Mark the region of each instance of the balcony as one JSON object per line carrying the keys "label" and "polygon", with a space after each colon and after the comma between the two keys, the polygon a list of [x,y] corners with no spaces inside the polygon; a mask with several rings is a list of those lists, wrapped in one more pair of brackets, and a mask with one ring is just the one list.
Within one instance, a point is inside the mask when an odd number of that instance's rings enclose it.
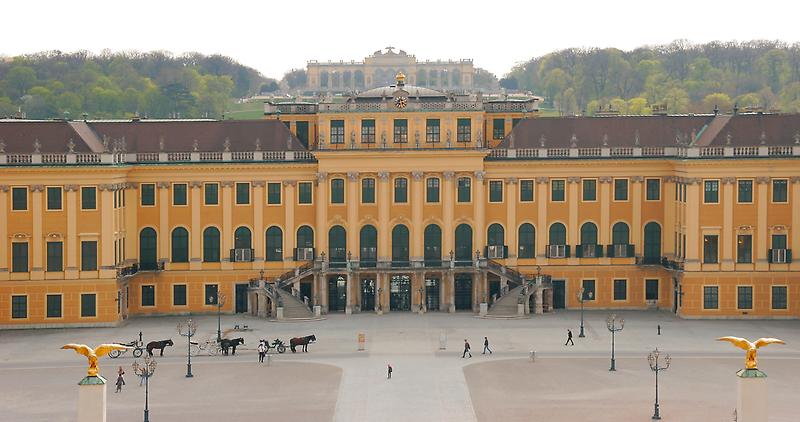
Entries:
{"label": "balcony", "polygon": [[547,255],[546,253],[547,258],[568,258],[570,255],[570,249],[569,245],[547,245],[546,249]]}
{"label": "balcony", "polygon": [[295,261],[311,261],[315,258],[314,247],[306,247],[304,248],[295,248],[294,253]]}
{"label": "balcony", "polygon": [[[164,262],[140,262],[138,265],[138,271],[164,271]],[[134,264],[134,268],[135,266],[138,264]]]}
{"label": "balcony", "polygon": [[662,257],[660,256],[641,256],[636,258],[636,264],[639,265],[662,265]]}
{"label": "balcony", "polygon": [[615,244],[611,245],[606,245],[606,256],[613,258],[630,258],[635,256],[635,246],[631,244]]}
{"label": "balcony", "polygon": [[603,256],[603,249],[602,245],[592,244],[587,244],[583,245],[576,245],[575,252],[575,256],[581,258],[598,258]]}
{"label": "balcony", "polygon": [[507,258],[507,251],[508,249],[506,245],[489,245],[486,249],[485,255],[490,259],[502,259]]}
{"label": "balcony", "polygon": [[768,259],[769,263],[780,264],[786,264],[792,262],[792,249],[768,249]]}
{"label": "balcony", "polygon": [[230,249],[230,262],[250,262],[254,261],[254,250],[249,248],[244,248],[240,249]]}

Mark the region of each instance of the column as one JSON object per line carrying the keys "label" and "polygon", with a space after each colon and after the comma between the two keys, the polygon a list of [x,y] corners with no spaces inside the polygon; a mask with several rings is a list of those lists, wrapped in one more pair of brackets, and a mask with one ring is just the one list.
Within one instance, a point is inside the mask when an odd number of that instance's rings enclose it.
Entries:
{"label": "column", "polygon": [[517,234],[517,224],[516,217],[518,194],[517,177],[510,177],[505,181],[507,182],[506,197],[506,228],[505,233],[506,239],[506,243],[508,250],[508,259],[507,264],[513,266],[517,264],[518,243]]}
{"label": "column", "polygon": [[486,236],[485,211],[486,202],[485,193],[486,188],[485,183],[486,171],[475,171],[475,188],[474,207],[475,227],[473,228],[475,241],[472,248],[481,252],[486,244],[485,238]]}
{"label": "column", "polygon": [[568,261],[569,264],[577,264],[579,260],[575,257],[576,245],[580,244],[579,233],[578,208],[579,204],[578,189],[580,182],[580,177],[571,176],[567,178],[568,192],[567,192],[568,213],[567,244],[571,246],[572,252]]}
{"label": "column", "polygon": [[233,245],[232,232],[232,225],[233,191],[236,182],[230,181],[221,181],[222,193],[222,206],[223,216],[221,236],[221,269],[232,269],[233,265],[230,260],[230,248],[231,250]]}
{"label": "column", "polygon": [[449,298],[448,311],[450,313],[455,313],[455,288],[454,281],[455,277],[454,273],[451,269],[447,274],[449,294]]}
{"label": "column", "polygon": [[77,216],[79,209],[77,199],[77,193],[79,189],[79,185],[66,185],[64,188],[66,200],[67,226],[67,231],[64,240],[64,247],[66,255],[65,279],[76,279],[79,277],[78,268],[78,253],[80,245],[77,236]]}
{"label": "column", "polygon": [[686,189],[686,250],[685,271],[696,271],[700,270],[700,227],[699,223],[700,203],[700,186],[701,182],[699,178],[689,178],[685,180],[687,184]]}
{"label": "column", "polygon": [[30,279],[34,280],[44,278],[43,253],[43,232],[42,228],[43,222],[43,197],[44,185],[31,185],[32,219],[32,234],[30,255],[32,256],[32,262]]}
{"label": "column", "polygon": [[[169,238],[171,233],[169,223],[169,211],[170,207],[169,186],[169,182],[157,182],[158,194],[159,220],[159,227],[157,231],[158,239],[158,261],[166,263],[164,268],[168,269],[169,258]],[[103,202],[105,206],[105,192],[103,192]],[[105,250],[105,241],[103,241],[103,250]],[[103,207],[103,214],[105,217],[105,207]],[[104,222],[103,227],[107,227]]]}
{"label": "column", "polygon": [[[449,252],[454,250],[454,205],[456,200],[454,184],[456,183],[454,171],[443,171],[444,182],[444,186],[442,199],[443,213],[442,242],[442,256],[449,256]],[[441,282],[443,285],[445,281],[443,277]]]}
{"label": "column", "polygon": [[[327,173],[321,172],[316,174],[317,178],[316,183],[316,201],[315,206],[316,226],[314,231],[315,235],[315,245],[318,257],[323,251],[327,256],[327,211],[328,207],[327,194]],[[326,256],[326,261],[330,258]]]}
{"label": "column", "polygon": [[[598,178],[599,186],[600,216],[599,241],[601,245],[607,245],[611,244],[610,233],[611,233],[610,212],[610,206],[611,202],[610,189],[612,178],[609,176],[602,176]],[[604,256],[600,261],[600,265],[607,265],[611,262],[610,258],[606,257],[604,252]],[[631,241],[631,243],[636,243],[635,241]]]}
{"label": "column", "polygon": [[[114,211],[113,201],[116,185],[102,184],[98,186],[99,194],[99,206],[101,217],[100,249],[99,254],[100,259],[99,266],[101,278],[106,277],[115,277],[115,267],[114,244],[115,241],[113,223],[114,219]],[[161,222],[162,229],[157,232],[160,240],[159,253],[162,255],[166,254],[168,244],[165,239],[168,235],[168,230],[164,229],[167,223]],[[162,207],[164,202],[162,194]]]}
{"label": "column", "polygon": [[203,183],[198,181],[190,182],[190,192],[191,196],[190,201],[191,216],[190,239],[190,270],[200,270],[202,266],[202,224],[201,219],[202,191]]}
{"label": "column", "polygon": [[[644,180],[643,176],[632,176],[631,180],[633,187],[632,198],[632,219],[631,236],[635,239],[641,239],[643,227],[642,220],[642,188]],[[662,239],[670,236],[669,235],[668,229],[665,225],[662,229]],[[664,252],[662,248],[662,254]]]}
{"label": "column", "polygon": [[8,279],[9,275],[9,249],[8,245],[9,241],[8,224],[8,211],[9,207],[8,202],[8,193],[10,189],[8,185],[0,185],[0,251],[3,251],[0,254],[0,280]]}
{"label": "column", "polygon": [[[792,204],[792,217],[791,224],[792,224],[790,249],[794,249],[794,254],[800,254],[800,176],[793,176],[790,180],[792,184],[792,194],[791,198]],[[800,270],[800,255],[797,255],[799,259],[794,259],[790,266],[790,271],[796,271]],[[4,221],[1,218],[0,221]]]}
{"label": "column", "polygon": [[757,213],[757,224],[755,232],[755,245],[754,252],[755,271],[767,271],[769,266],[767,256],[770,246],[768,240],[769,233],[767,224],[768,220],[768,209],[769,199],[768,194],[770,181],[769,177],[756,177]]}
{"label": "column", "polygon": [[389,246],[390,233],[389,222],[391,202],[390,193],[389,172],[378,172],[378,187],[378,261],[389,261],[391,254]]}
{"label": "column", "polygon": [[358,219],[359,219],[359,205],[360,203],[358,190],[359,172],[347,172],[346,202],[347,232],[347,243],[348,251],[351,252],[354,259],[360,255]]}
{"label": "column", "polygon": [[354,274],[353,271],[348,269],[347,273],[346,286],[346,299],[345,314],[348,315],[352,314],[353,308],[353,303],[352,305],[353,297],[352,291],[353,283],[353,278]]}
{"label": "column", "polygon": [[283,252],[284,256],[284,261],[288,261],[291,267],[291,263],[294,259],[294,251],[296,247],[295,225],[294,218],[296,202],[295,195],[295,190],[297,182],[294,180],[283,181],[284,192],[284,231],[283,238],[284,248]]}
{"label": "column", "polygon": [[664,252],[672,254],[677,258],[678,245],[676,244],[675,233],[680,232],[679,225],[676,221],[676,213],[677,201],[674,200],[674,194],[676,183],[675,177],[669,176],[662,179],[664,185],[662,191],[661,198],[664,208],[664,231],[666,235],[664,239]]}
{"label": "column", "polygon": [[546,252],[546,247],[548,239],[547,211],[548,195],[549,192],[548,177],[537,177],[536,182],[538,186],[536,190],[537,198],[537,212],[536,243],[536,251],[537,265],[543,265],[547,263]]}
{"label": "column", "polygon": [[423,234],[424,230],[423,223],[423,206],[425,201],[424,192],[424,174],[420,171],[412,171],[412,177],[411,196],[412,214],[410,256],[411,262],[423,260]]}
{"label": "column", "polygon": [[252,180],[253,192],[253,197],[252,201],[253,207],[253,223],[252,246],[254,250],[254,255],[253,269],[264,269],[265,249],[264,208],[266,203],[265,192],[266,181],[262,180]]}
{"label": "column", "polygon": [[720,239],[722,246],[721,266],[719,270],[726,271],[730,271],[734,270],[734,259],[733,246],[736,241],[734,234],[733,224],[734,189],[735,177],[725,177],[721,179],[722,185],[723,217],[722,231]]}

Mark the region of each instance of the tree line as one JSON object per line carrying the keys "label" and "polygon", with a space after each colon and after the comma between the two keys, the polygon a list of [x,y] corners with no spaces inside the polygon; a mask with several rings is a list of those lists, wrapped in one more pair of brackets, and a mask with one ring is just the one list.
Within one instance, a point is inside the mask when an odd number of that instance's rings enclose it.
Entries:
{"label": "tree line", "polygon": [[525,90],[544,97],[545,106],[552,107],[563,115],[580,114],[592,115],[600,110],[606,111],[610,109],[625,114],[651,114],[654,108],[664,109],[670,113],[710,113],[716,108],[723,112],[730,112],[733,108],[769,111],[800,112],[800,42],[791,45],[778,41],[714,42],[696,45],[679,40],[666,45],[640,47],[628,52],[613,48],[567,49],[533,58],[514,67],[500,82],[501,87],[511,90]]}
{"label": "tree line", "polygon": [[193,53],[174,55],[166,51],[143,52],[115,52],[105,51],[99,54],[82,51],[71,53],[51,51],[4,59],[0,57],[0,117],[24,115],[33,119],[63,118],[126,118],[136,115],[158,118],[220,118],[231,100],[252,95],[275,81],[264,77],[258,71],[240,64],[227,56]]}

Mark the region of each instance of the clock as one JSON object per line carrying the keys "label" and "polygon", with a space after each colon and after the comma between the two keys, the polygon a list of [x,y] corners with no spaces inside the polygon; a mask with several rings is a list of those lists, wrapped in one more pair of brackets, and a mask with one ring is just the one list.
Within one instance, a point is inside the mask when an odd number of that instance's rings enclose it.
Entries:
{"label": "clock", "polygon": [[396,108],[400,109],[404,109],[406,107],[408,103],[408,99],[405,97],[400,97],[396,98],[395,103]]}

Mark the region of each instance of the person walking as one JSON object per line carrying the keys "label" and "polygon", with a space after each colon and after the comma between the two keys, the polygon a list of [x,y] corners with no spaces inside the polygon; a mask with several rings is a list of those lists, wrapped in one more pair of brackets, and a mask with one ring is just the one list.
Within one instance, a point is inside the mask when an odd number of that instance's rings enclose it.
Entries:
{"label": "person walking", "polygon": [[488,353],[492,354],[492,352],[490,348],[489,349],[489,344],[488,337],[485,336],[484,339],[484,348],[482,354],[485,354],[488,349]]}
{"label": "person walking", "polygon": [[387,365],[387,379],[391,379],[392,377],[393,368],[392,367],[390,363],[388,364]]}
{"label": "person walking", "polygon": [[125,383],[123,376],[125,373],[122,367],[120,366],[118,370],[118,377],[116,381],[116,389],[115,393],[118,393],[122,391],[122,386],[126,384]]}
{"label": "person walking", "polygon": [[462,355],[462,358],[465,358],[468,353],[470,358],[472,357],[470,349],[470,346],[466,338],[464,341],[464,351]]}
{"label": "person walking", "polygon": [[567,344],[571,344],[573,346],[574,346],[573,337],[572,333],[570,329],[568,329],[567,341],[565,343],[565,347]]}
{"label": "person walking", "polygon": [[259,357],[259,363],[263,363],[264,359],[267,349],[264,340],[261,340],[257,348],[258,353]]}

